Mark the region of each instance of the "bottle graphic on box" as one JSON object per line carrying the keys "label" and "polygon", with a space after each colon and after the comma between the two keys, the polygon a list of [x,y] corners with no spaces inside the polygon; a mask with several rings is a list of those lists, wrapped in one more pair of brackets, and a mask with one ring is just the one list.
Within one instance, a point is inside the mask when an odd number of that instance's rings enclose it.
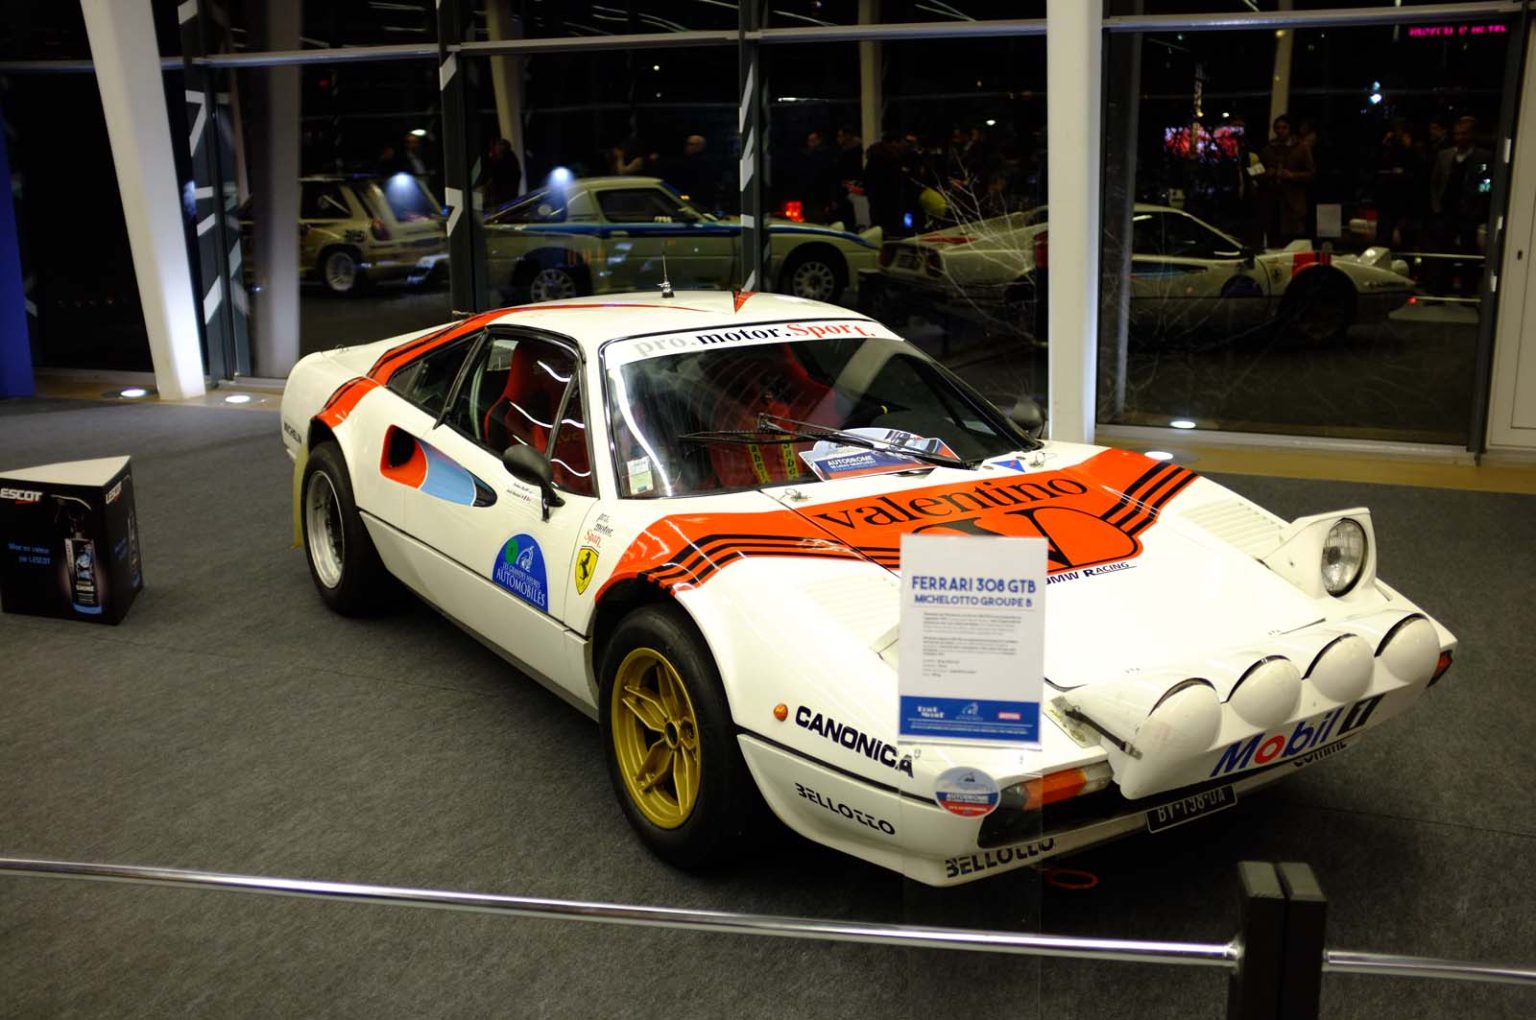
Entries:
{"label": "bottle graphic on box", "polygon": [[134,588],[140,587],[142,583],[142,577],[140,564],[136,523],[134,512],[130,508],[127,522],[129,549],[129,564]]}
{"label": "bottle graphic on box", "polygon": [[86,535],[86,514],[91,508],[88,503],[75,497],[55,496],[59,511],[57,519],[64,524],[66,533],[64,541],[65,556],[71,604],[77,612],[94,615],[102,612],[98,579],[98,568],[95,542]]}

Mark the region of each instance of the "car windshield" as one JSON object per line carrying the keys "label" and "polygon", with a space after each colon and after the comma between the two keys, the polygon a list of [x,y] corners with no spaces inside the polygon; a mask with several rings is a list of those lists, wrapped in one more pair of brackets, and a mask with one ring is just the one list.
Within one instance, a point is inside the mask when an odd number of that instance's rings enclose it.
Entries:
{"label": "car windshield", "polygon": [[[912,470],[929,470],[936,461],[973,462],[1034,446],[1033,441],[972,390],[909,344],[890,338],[854,335],[778,341],[779,336],[812,335],[812,329],[850,329],[849,325],[793,324],[765,325],[719,333],[631,340],[605,352],[607,399],[620,495],[627,498],[689,496],[790,483],[813,484],[818,478],[802,455],[818,446],[816,432],[857,430],[852,445],[870,442],[884,448],[892,436],[934,459],[910,464]],[[823,440],[817,453],[844,445],[835,437]]]}
{"label": "car windshield", "polygon": [[566,199],[564,194],[551,189],[543,189],[529,194],[502,207],[487,216],[486,222],[496,225],[555,222],[563,221],[566,216]]}

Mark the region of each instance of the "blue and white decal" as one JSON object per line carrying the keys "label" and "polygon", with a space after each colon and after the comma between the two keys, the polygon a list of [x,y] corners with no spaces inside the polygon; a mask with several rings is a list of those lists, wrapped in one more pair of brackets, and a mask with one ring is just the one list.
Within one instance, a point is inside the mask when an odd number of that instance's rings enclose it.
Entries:
{"label": "blue and white decal", "polygon": [[546,567],[541,548],[532,535],[518,534],[507,541],[500,551],[491,573],[492,581],[518,598],[546,613],[549,607]]}

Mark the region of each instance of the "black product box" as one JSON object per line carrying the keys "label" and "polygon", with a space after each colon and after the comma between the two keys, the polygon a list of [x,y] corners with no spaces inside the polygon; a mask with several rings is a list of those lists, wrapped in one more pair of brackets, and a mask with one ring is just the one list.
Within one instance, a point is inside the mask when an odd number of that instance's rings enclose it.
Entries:
{"label": "black product box", "polygon": [[6,612],[50,616],[114,624],[120,622],[143,584],[129,457],[114,457],[41,466],[0,472],[0,607]]}

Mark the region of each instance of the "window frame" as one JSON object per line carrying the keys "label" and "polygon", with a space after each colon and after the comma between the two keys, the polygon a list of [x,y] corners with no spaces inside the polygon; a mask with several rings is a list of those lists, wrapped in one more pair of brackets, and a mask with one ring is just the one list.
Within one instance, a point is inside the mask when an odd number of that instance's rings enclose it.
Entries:
{"label": "window frame", "polygon": [[[500,459],[505,451],[492,449],[475,436],[468,435],[451,420],[451,411],[463,394],[472,368],[486,347],[498,336],[516,339],[520,343],[526,340],[544,341],[571,354],[574,362],[572,375],[560,398],[545,450],[539,452],[547,461],[558,440],[574,387],[582,386],[586,375],[587,363],[581,346],[570,337],[533,327],[493,324],[458,342],[468,343],[470,347],[445,398],[442,412],[431,412],[396,389],[389,387],[400,398],[423,412],[432,414],[437,421],[476,447]],[[568,495],[595,499],[600,498],[602,490],[594,456],[593,419],[589,410],[590,402],[583,397],[585,443],[592,488],[591,494],[577,492],[557,484],[556,488]],[[427,358],[455,346],[457,343],[424,352],[397,371],[391,381],[413,371]]]}

